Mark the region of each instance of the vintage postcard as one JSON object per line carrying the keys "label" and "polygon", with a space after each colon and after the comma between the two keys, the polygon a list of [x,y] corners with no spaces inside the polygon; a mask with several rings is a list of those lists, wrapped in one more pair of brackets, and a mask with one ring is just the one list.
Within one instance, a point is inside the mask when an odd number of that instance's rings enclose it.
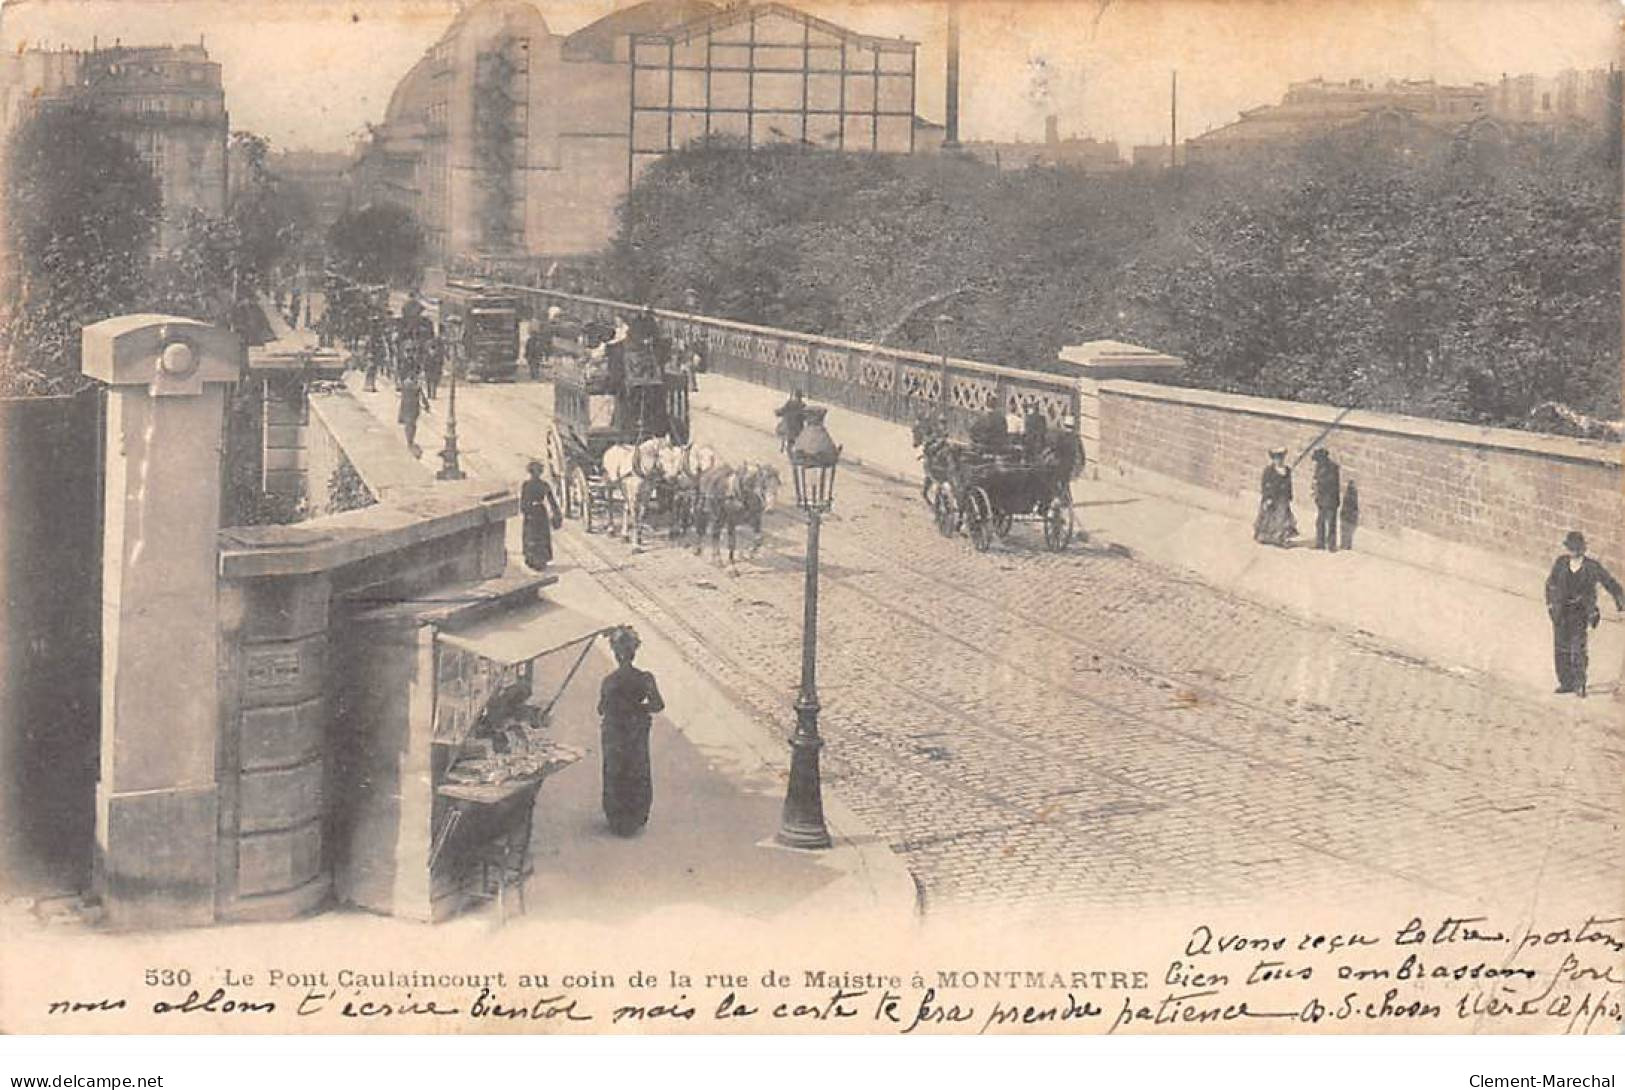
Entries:
{"label": "vintage postcard", "polygon": [[0,9],[0,581],[0,1030],[17,1033],[1616,1034],[1625,1004],[1625,588],[1621,398],[1621,7],[1601,0],[897,0],[275,0],[9,0]]}

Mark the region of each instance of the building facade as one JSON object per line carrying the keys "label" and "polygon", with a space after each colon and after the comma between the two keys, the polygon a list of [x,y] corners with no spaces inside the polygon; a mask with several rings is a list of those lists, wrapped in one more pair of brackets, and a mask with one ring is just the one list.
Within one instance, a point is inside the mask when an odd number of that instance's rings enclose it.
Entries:
{"label": "building facade", "polygon": [[1392,80],[1380,85],[1360,80],[1330,82],[1318,79],[1290,84],[1281,102],[1243,111],[1238,120],[1188,140],[1182,157],[1192,164],[1224,166],[1250,161],[1262,155],[1289,151],[1330,133],[1364,129],[1408,145],[1433,145],[1481,121],[1510,132],[1566,125],[1599,125],[1618,115],[1619,71],[1611,70],[1569,71],[1550,78],[1527,75],[1502,78],[1498,84],[1447,85],[1428,80]]}
{"label": "building facade", "polygon": [[164,215],[158,243],[166,248],[176,244],[188,209],[220,215],[226,205],[228,120],[219,63],[211,61],[204,45],[200,45],[96,48],[90,51],[26,51],[6,57],[0,65],[0,119],[7,135],[33,110],[47,104],[73,101],[86,104],[110,122],[115,132],[133,146],[153,172],[161,187]]}
{"label": "building facade", "polygon": [[654,0],[621,10],[570,35],[553,34],[540,10],[524,0],[485,0],[466,9],[396,88],[383,121],[359,151],[356,172],[360,201],[391,201],[415,211],[433,259],[575,257],[599,252],[614,234],[616,211],[639,174],[662,156],[695,140],[728,138],[747,148],[784,143],[846,151],[907,153],[915,148],[915,42],[859,35],[776,3],[719,8],[705,0]]}

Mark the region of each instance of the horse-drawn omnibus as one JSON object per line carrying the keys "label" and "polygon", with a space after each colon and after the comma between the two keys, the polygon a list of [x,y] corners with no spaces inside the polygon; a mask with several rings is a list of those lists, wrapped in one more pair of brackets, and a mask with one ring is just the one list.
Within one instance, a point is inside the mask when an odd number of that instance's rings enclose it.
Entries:
{"label": "horse-drawn omnibus", "polygon": [[515,295],[474,281],[450,280],[440,295],[439,312],[442,323],[451,318],[459,319],[461,326],[468,378],[478,381],[513,381],[517,373],[520,350],[519,335],[520,302]]}
{"label": "horse-drawn omnibus", "polygon": [[[642,479],[654,474],[655,466],[605,467],[606,451],[630,450],[635,459],[649,440],[666,439],[681,445],[689,441],[689,389],[686,375],[667,368],[669,348],[651,324],[616,341],[613,328],[604,342],[588,331],[580,354],[568,350],[556,355],[553,379],[554,415],[546,434],[543,462],[566,517],[582,519],[588,532],[610,525],[617,502],[624,502],[626,471]],[[626,512],[628,527],[636,532],[636,511]]]}

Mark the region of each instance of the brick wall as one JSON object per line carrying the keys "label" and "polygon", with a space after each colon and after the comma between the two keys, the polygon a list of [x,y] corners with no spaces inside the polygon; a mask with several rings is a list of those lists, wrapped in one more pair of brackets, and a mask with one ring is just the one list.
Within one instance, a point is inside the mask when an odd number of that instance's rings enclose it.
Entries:
{"label": "brick wall", "polygon": [[1449,544],[1480,550],[1523,563],[1545,564],[1561,550],[1562,535],[1572,527],[1584,531],[1594,554],[1616,572],[1625,570],[1625,550],[1622,546],[1621,447],[1614,444],[1123,381],[1101,384],[1101,461],[1123,473],[1145,472],[1220,494],[1238,506],[1256,501],[1258,481],[1270,447],[1287,446],[1289,463],[1303,456],[1294,473],[1295,506],[1300,527],[1313,526],[1312,470],[1307,451],[1318,442],[1327,446],[1360,493],[1360,529],[1392,535],[1419,533]]}

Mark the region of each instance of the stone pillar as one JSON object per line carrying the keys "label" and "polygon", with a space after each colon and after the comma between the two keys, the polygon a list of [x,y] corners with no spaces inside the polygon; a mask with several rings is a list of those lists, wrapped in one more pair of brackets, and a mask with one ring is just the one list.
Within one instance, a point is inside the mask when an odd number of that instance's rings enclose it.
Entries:
{"label": "stone pillar", "polygon": [[97,795],[95,885],[110,923],[123,928],[204,924],[214,920],[218,805],[216,778],[217,708],[217,539],[220,498],[220,456],[225,386],[240,377],[241,348],[232,333],[189,319],[137,314],[103,321],[83,329],[83,372],[107,384],[101,759]]}
{"label": "stone pillar", "polygon": [[1110,379],[1125,379],[1141,381],[1165,381],[1177,375],[1185,366],[1185,361],[1150,349],[1115,341],[1092,341],[1079,345],[1065,346],[1058,352],[1058,358],[1068,372],[1075,376],[1079,395],[1079,434],[1085,453],[1088,476],[1098,479],[1100,467],[1110,453],[1104,449],[1101,440],[1101,382]]}

